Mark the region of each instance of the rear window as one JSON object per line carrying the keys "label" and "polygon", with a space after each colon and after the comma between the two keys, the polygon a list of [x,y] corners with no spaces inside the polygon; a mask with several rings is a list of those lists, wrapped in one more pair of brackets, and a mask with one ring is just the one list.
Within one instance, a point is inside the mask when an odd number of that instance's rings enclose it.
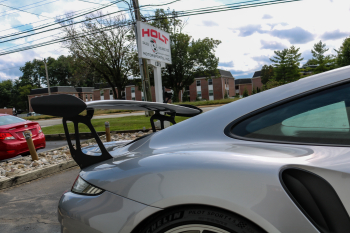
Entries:
{"label": "rear window", "polygon": [[5,125],[18,123],[26,121],[26,120],[16,117],[8,115],[9,116],[0,116],[0,126]]}
{"label": "rear window", "polygon": [[263,112],[244,120],[235,125],[231,130],[232,134],[246,138],[298,143],[296,142],[306,143],[325,144],[350,145],[350,84],[348,83],[340,86],[321,91],[317,93],[284,104]]}

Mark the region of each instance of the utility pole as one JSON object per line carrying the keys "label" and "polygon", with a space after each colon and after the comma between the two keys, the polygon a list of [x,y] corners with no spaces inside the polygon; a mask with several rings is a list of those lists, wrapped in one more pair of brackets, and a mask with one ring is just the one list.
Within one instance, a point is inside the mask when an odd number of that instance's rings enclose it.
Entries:
{"label": "utility pole", "polygon": [[[145,101],[153,102],[152,101],[152,99],[150,82],[148,68],[147,61],[148,60],[139,58],[139,62],[140,66],[142,65],[142,68],[140,68],[141,73],[141,80],[143,75],[143,81],[142,79],[143,85],[142,84],[144,96]],[[138,0],[132,0],[133,2],[134,9],[135,13],[135,17],[137,21],[141,21],[141,15],[140,13]],[[137,35],[137,31],[135,28],[136,40],[137,40],[139,35]],[[153,113],[154,112],[150,111],[148,113],[149,116],[153,115]],[[136,24],[135,27],[136,29]],[[137,45],[140,46],[142,45]]]}
{"label": "utility pole", "polygon": [[51,95],[50,85],[49,82],[48,73],[46,60],[44,57],[43,61],[45,65],[46,75],[48,90],[48,94]]}

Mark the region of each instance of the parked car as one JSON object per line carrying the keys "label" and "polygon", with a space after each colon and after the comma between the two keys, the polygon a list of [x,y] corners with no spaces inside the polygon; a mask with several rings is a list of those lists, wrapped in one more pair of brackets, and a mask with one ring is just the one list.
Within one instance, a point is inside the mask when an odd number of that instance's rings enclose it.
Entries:
{"label": "parked car", "polygon": [[[350,66],[315,75],[244,98],[189,119],[162,130],[132,141],[102,143],[94,131],[91,121],[94,109],[103,108],[138,109],[156,110],[156,120],[160,111],[168,113],[163,119],[172,120],[174,115],[199,114],[195,110],[191,111],[180,106],[133,101],[94,101],[86,103],[75,97],[57,95],[32,99],[32,105],[36,112],[44,114],[62,116],[72,156],[82,169],[71,190],[64,193],[59,202],[58,217],[64,233],[93,232],[140,233],[227,233],[259,232],[282,233],[350,232]],[[92,131],[97,141],[97,145],[81,148],[78,137],[76,147],[72,146],[65,121],[73,121],[79,131],[78,124],[86,124]],[[87,116],[77,115],[86,108]]]}
{"label": "parked car", "polygon": [[30,130],[32,134],[32,138],[36,149],[45,148],[46,144],[45,137],[41,129],[40,125],[36,122],[28,121],[21,118],[10,115],[4,114],[0,114],[0,160],[11,158],[20,155],[28,155],[29,151],[26,141],[24,137],[23,132],[27,130]]}
{"label": "parked car", "polygon": [[37,114],[34,112],[28,112],[27,115],[27,117],[31,116],[35,116]]}

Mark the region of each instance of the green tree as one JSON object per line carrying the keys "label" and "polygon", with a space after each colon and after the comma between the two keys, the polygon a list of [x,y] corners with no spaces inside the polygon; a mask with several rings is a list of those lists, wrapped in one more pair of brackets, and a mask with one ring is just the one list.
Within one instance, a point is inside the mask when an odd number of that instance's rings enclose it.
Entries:
{"label": "green tree", "polygon": [[270,58],[271,61],[275,63],[274,65],[273,63],[274,69],[274,75],[275,79],[277,82],[286,83],[298,80],[300,77],[300,73],[299,71],[300,61],[304,60],[301,57],[301,53],[299,53],[300,48],[295,48],[295,46],[292,46],[288,49],[284,49],[281,51],[274,51],[275,55],[273,58]]}
{"label": "green tree", "polygon": [[133,29],[132,25],[128,26],[130,21],[127,21],[123,15],[110,16],[101,17],[103,13],[100,12],[86,16],[86,21],[81,24],[79,28],[74,24],[72,20],[62,21],[58,20],[61,24],[63,33],[67,39],[64,46],[69,49],[72,55],[77,58],[97,72],[112,88],[113,94],[115,99],[122,99],[122,92],[128,82],[128,77],[132,75],[138,61],[135,57],[135,42],[132,37]]}
{"label": "green tree", "polygon": [[0,83],[0,108],[5,108],[3,107],[11,108],[14,106],[13,99],[12,100],[13,95],[12,94],[13,88],[13,84],[12,80],[5,80],[1,82]]}
{"label": "green tree", "polygon": [[337,65],[340,67],[341,67],[345,66],[350,65],[350,37],[347,37],[343,42],[341,46],[338,50],[334,50],[337,52],[336,61]]}
{"label": "green tree", "polygon": [[43,79],[45,74],[45,70],[43,66],[43,62],[42,61],[37,59],[33,59],[33,61],[27,61],[23,67],[20,67],[20,71],[22,71],[23,75],[20,77],[19,78],[21,82],[22,85],[28,85],[26,84],[34,85],[40,88],[41,87],[43,83]]}
{"label": "green tree", "polygon": [[243,93],[243,97],[245,97],[249,96],[248,90],[245,88]]}
{"label": "green tree", "polygon": [[262,84],[265,84],[270,80],[274,78],[274,67],[271,65],[267,66],[269,65],[264,65],[261,70],[261,80]]}
{"label": "green tree", "polygon": [[331,65],[332,63],[332,56],[330,55],[325,55],[325,53],[330,49],[326,48],[326,44],[321,41],[317,42],[319,43],[316,43],[311,51],[313,55],[313,57],[310,63],[314,63],[315,65],[319,65],[314,69],[314,73],[321,73],[331,69],[335,67]]}
{"label": "green tree", "polygon": [[162,72],[163,82],[164,86],[173,90],[174,92],[173,101],[178,103],[179,99],[178,95],[179,91],[192,84],[195,77],[200,75],[205,77],[218,76],[217,68],[219,60],[215,55],[215,50],[221,41],[210,38],[199,39],[197,40],[192,39],[189,35],[182,32],[183,28],[185,27],[186,23],[171,16],[176,16],[176,11],[166,11],[159,9],[155,13],[155,20],[150,23],[150,24],[168,32],[170,35],[172,60],[172,64],[167,66]]}

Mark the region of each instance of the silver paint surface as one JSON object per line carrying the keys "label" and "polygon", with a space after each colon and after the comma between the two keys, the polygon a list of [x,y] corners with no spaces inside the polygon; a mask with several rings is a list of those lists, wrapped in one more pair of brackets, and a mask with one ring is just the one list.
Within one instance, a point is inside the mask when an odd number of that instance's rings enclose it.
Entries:
{"label": "silver paint surface", "polygon": [[[316,173],[331,183],[344,204],[346,209],[350,214],[350,148],[337,146],[317,146],[267,143],[238,140],[224,135],[224,128],[232,121],[253,111],[299,94],[350,78],[350,66],[316,75],[256,94],[194,117],[158,132],[129,145],[110,151],[113,158],[81,170],[81,177],[92,184],[104,189],[113,194],[144,206],[150,206],[161,209],[188,204],[196,204],[213,206],[237,213],[256,223],[268,232],[281,232],[285,233],[304,232],[318,232],[291,200],[282,187],[279,178],[280,171],[287,167],[298,167]],[[131,217],[130,212],[141,213],[137,206],[130,205],[131,210],[121,209],[117,211]],[[76,201],[66,205],[69,210],[76,208],[81,215],[83,206],[77,204],[79,196]],[[137,225],[133,222],[125,219],[123,226]],[[152,214],[151,211],[143,214],[143,219]],[[106,219],[110,219],[113,215],[105,213]],[[127,228],[123,227],[119,232],[125,232]],[[86,198],[80,196],[82,201]],[[107,201],[111,199],[103,198]],[[80,218],[79,213],[76,218]]]}

